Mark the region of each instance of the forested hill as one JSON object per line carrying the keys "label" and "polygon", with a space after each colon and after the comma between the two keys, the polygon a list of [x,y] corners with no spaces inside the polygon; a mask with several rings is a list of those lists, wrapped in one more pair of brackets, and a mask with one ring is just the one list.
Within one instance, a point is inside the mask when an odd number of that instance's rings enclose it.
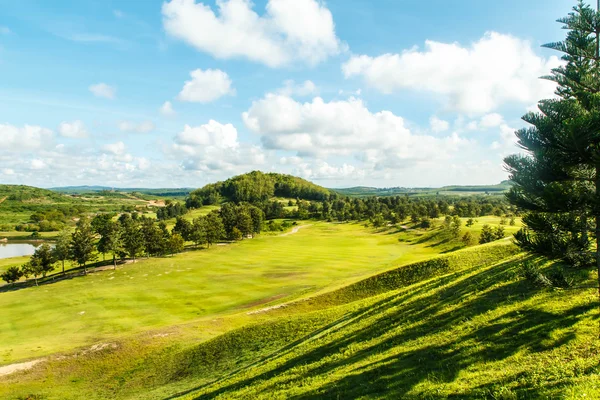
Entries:
{"label": "forested hill", "polygon": [[265,201],[273,197],[296,198],[304,200],[323,200],[328,199],[331,191],[301,178],[277,173],[263,173],[259,171],[254,171],[249,173],[233,177],[227,180],[207,185],[192,192],[187,201],[188,207],[196,208],[202,205],[217,204],[223,200],[237,202],[248,202],[253,203]]}

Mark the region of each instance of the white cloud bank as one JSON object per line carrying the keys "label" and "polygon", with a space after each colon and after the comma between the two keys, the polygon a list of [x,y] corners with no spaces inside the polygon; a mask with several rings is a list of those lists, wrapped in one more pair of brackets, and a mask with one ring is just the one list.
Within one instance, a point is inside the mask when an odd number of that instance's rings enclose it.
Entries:
{"label": "white cloud bank", "polygon": [[58,126],[58,131],[61,136],[69,138],[80,139],[88,137],[88,133],[82,121],[78,120],[71,122],[63,122]]}
{"label": "white cloud bank", "polygon": [[220,59],[243,58],[265,64],[270,67],[280,67],[297,60],[314,65],[341,51],[344,46],[336,36],[332,14],[320,0],[269,0],[266,6],[266,13],[260,16],[253,9],[253,3],[249,0],[216,0],[218,12],[213,11],[209,5],[193,0],[172,0],[162,4],[163,27],[170,36],[180,39],[200,50]]}
{"label": "white cloud bank", "polygon": [[4,124],[0,124],[0,150],[4,150],[12,152],[18,152],[42,149],[45,146],[49,145],[49,144],[53,138],[53,132],[49,129],[38,126],[26,125],[21,128],[12,125]]}
{"label": "white cloud bank", "polygon": [[423,51],[414,48],[398,54],[386,54],[376,57],[364,55],[356,55],[343,65],[342,69],[346,78],[361,77],[370,85],[385,94],[405,89],[430,92],[446,96],[448,108],[456,111],[470,113],[484,113],[489,112],[508,102],[531,104],[542,98],[552,97],[555,84],[539,78],[561,63],[557,57],[545,59],[536,55],[530,42],[515,37],[494,32],[488,32],[479,40],[468,47],[464,47],[457,43],[443,43],[427,40]]}
{"label": "white cloud bank", "polygon": [[207,124],[194,127],[186,124],[184,128],[174,139],[174,143],[171,150],[176,155],[183,158],[182,166],[185,170],[209,172],[218,174],[229,173],[236,173],[263,165],[266,160],[262,150],[258,147],[238,142],[238,130],[231,124],[222,124],[211,119]]}
{"label": "white cloud bank", "polygon": [[332,156],[352,156],[363,163],[367,168],[401,168],[423,162],[438,161],[444,158],[467,142],[454,133],[446,138],[438,138],[427,135],[415,135],[406,127],[403,119],[389,111],[371,112],[360,99],[353,98],[343,101],[325,102],[322,98],[316,97],[311,102],[301,103],[287,96],[276,94],[268,94],[262,99],[254,102],[248,111],[241,115],[248,129],[260,135],[265,148],[274,150],[295,151],[301,156],[308,156],[322,159]]}
{"label": "white cloud bank", "polygon": [[189,73],[192,79],[185,82],[183,89],[178,96],[178,100],[188,102],[208,103],[216,100],[226,95],[234,95],[235,91],[232,87],[232,82],[227,73],[217,69],[217,70],[210,69],[206,70],[197,69]]}

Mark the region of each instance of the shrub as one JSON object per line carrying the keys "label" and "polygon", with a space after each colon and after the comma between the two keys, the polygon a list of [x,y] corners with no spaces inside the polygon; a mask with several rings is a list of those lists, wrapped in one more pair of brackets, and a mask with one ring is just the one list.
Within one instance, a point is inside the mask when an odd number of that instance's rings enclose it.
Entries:
{"label": "shrub", "polygon": [[530,282],[537,286],[545,287],[549,287],[553,286],[552,282],[541,272],[539,266],[535,263],[531,261],[523,261],[519,266],[519,271],[521,276]]}
{"label": "shrub", "polygon": [[23,276],[23,272],[19,267],[15,266],[10,266],[4,273],[0,275],[0,278],[8,283],[13,283],[17,281]]}

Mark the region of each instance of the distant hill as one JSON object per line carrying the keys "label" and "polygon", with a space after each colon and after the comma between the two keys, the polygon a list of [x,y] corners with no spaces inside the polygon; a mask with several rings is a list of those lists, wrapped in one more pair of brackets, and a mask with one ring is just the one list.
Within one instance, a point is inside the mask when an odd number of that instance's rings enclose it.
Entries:
{"label": "distant hill", "polygon": [[403,195],[416,196],[445,195],[461,195],[484,194],[501,194],[507,192],[513,184],[509,181],[504,181],[496,185],[485,185],[463,186],[454,185],[437,188],[415,188],[395,187],[391,188],[357,187],[334,189],[329,189],[344,196],[358,197],[375,196],[390,196]]}
{"label": "distant hill", "polygon": [[99,193],[106,193],[110,192],[117,193],[137,193],[145,195],[165,197],[185,197],[195,189],[191,188],[157,188],[159,189],[151,188],[117,188],[102,186],[67,186],[65,187],[59,187],[48,189],[55,192],[67,194],[76,194]]}
{"label": "distant hill", "polygon": [[258,202],[267,200],[273,197],[296,198],[307,200],[323,200],[329,198],[331,192],[327,189],[301,178],[289,175],[274,173],[264,173],[257,170],[249,173],[233,177],[227,180],[207,185],[190,193],[187,203],[189,207],[200,207],[201,205],[216,204],[223,200],[237,202]]}

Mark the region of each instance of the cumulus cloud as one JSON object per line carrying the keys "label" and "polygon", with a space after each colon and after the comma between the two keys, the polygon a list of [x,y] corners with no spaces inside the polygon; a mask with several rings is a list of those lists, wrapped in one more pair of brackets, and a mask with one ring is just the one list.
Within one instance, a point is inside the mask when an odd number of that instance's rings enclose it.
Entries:
{"label": "cumulus cloud", "polygon": [[108,153],[115,155],[124,155],[125,153],[126,148],[125,144],[121,141],[119,142],[114,143],[110,144],[107,144],[103,146],[103,150]]}
{"label": "cumulus cloud", "polygon": [[209,69],[205,71],[197,69],[189,73],[192,79],[185,82],[184,86],[178,97],[179,101],[206,103],[214,101],[223,96],[235,94],[235,90],[231,87],[232,83],[227,73],[220,70]]}
{"label": "cumulus cloud", "polygon": [[30,165],[31,169],[36,170],[40,170],[44,169],[48,167],[48,165],[44,160],[40,159],[32,159]]}
{"label": "cumulus cloud", "polygon": [[81,138],[85,138],[89,135],[82,121],[77,120],[72,122],[63,122],[59,125],[58,130],[59,134],[64,137],[80,139]]}
{"label": "cumulus cloud", "polygon": [[361,55],[354,56],[341,67],[346,78],[357,76],[361,77],[370,85],[384,93],[389,93],[405,89],[430,92],[446,96],[448,108],[461,112],[474,113],[490,112],[506,102],[517,102],[529,105],[541,98],[553,97],[554,83],[539,79],[560,63],[557,57],[545,59],[536,55],[529,42],[512,36],[489,31],[479,40],[468,47],[464,47],[457,43],[443,43],[432,41],[426,41],[425,50],[421,51],[416,48],[404,51],[400,54],[386,54],[376,57]]}
{"label": "cumulus cloud", "polygon": [[150,121],[145,121],[138,123],[127,121],[121,121],[118,125],[119,129],[124,132],[143,133],[147,133],[152,131],[155,129],[155,125]]}
{"label": "cumulus cloud", "polygon": [[250,0],[217,0],[217,13],[209,5],[193,0],[172,0],[162,4],[163,28],[171,36],[179,39],[219,59],[244,58],[273,67],[280,67],[296,60],[302,61],[310,65],[314,65],[341,51],[344,47],[336,35],[332,14],[322,2],[317,0],[268,0],[266,7],[266,14],[261,16],[256,13]]}
{"label": "cumulus cloud", "polygon": [[49,144],[53,138],[53,132],[49,129],[38,126],[26,125],[21,128],[12,125],[4,124],[0,124],[0,150],[17,151],[27,151],[40,149]]}
{"label": "cumulus cloud", "polygon": [[312,81],[308,80],[300,84],[296,84],[293,80],[286,80],[284,83],[284,87],[278,90],[278,92],[283,95],[290,96],[298,96],[303,97],[311,95],[317,92],[317,87]]}
{"label": "cumulus cloud", "polygon": [[187,170],[210,172],[235,172],[250,167],[254,168],[265,163],[265,157],[260,147],[239,143],[237,129],[231,124],[222,124],[211,119],[207,124],[194,127],[187,125],[174,139],[172,151],[183,158],[182,167]]}
{"label": "cumulus cloud", "polygon": [[313,98],[312,102],[300,103],[289,97],[278,94],[268,94],[262,99],[254,102],[250,108],[242,117],[248,129],[260,135],[264,146],[269,149],[295,151],[301,156],[312,156],[316,158],[324,158],[331,155],[350,155],[365,163],[382,168],[392,167],[396,168],[428,160],[439,160],[466,142],[456,134],[443,139],[425,135],[415,135],[406,127],[403,119],[389,111],[371,112],[360,99],[353,98],[343,101],[326,102],[320,97]]}
{"label": "cumulus cloud", "polygon": [[449,124],[447,121],[440,119],[436,116],[432,116],[430,119],[430,126],[431,130],[435,133],[446,132],[449,128]]}
{"label": "cumulus cloud", "polygon": [[116,95],[116,88],[105,83],[96,83],[98,84],[93,84],[88,87],[90,91],[94,96],[108,99],[114,99]]}
{"label": "cumulus cloud", "polygon": [[503,116],[497,113],[490,113],[492,114],[487,114],[481,118],[481,120],[479,124],[480,127],[486,129],[500,126],[504,121],[504,120]]}
{"label": "cumulus cloud", "polygon": [[159,111],[161,115],[166,116],[172,116],[176,114],[175,110],[173,109],[172,104],[170,101],[166,101],[160,108]]}
{"label": "cumulus cloud", "polygon": [[306,179],[321,180],[355,179],[359,179],[364,178],[366,171],[349,164],[345,163],[339,166],[331,165],[327,162],[318,160],[313,163],[302,163],[296,167],[293,173]]}

